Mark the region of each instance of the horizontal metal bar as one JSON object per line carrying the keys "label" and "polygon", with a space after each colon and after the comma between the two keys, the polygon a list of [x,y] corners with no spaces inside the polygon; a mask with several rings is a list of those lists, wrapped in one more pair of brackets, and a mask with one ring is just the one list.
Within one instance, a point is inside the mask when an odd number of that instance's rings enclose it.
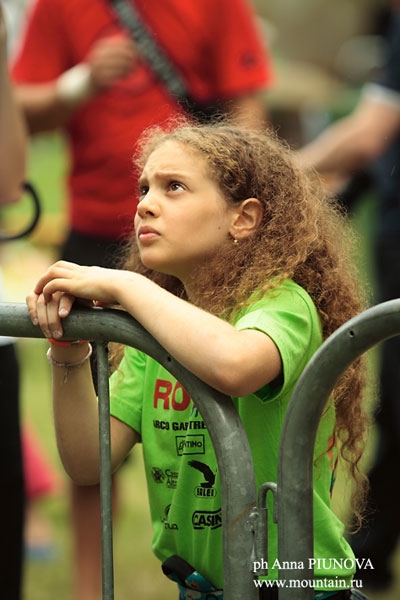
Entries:
{"label": "horizontal metal bar", "polygon": [[[171,357],[161,345],[136,321],[124,311],[98,308],[76,307],[64,321],[64,339],[88,339],[97,343],[114,342],[132,346],[146,353],[160,363],[184,386],[198,409],[207,427],[216,454],[221,480],[223,540],[224,596],[227,600],[252,600],[257,598],[252,576],[250,560],[253,543],[253,536],[250,521],[250,512],[256,504],[256,488],[254,470],[250,448],[242,423],[231,399],[213,389],[196,377]],[[0,335],[8,335],[18,337],[43,338],[42,330],[31,323],[25,304],[0,303]]]}

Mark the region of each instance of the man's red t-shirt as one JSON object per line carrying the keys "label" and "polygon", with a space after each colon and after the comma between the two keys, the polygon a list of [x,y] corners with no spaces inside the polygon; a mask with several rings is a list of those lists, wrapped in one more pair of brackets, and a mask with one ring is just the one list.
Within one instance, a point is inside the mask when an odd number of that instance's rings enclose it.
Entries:
{"label": "man's red t-shirt", "polygon": [[[69,218],[72,229],[81,233],[115,239],[131,228],[137,201],[132,161],[135,143],[144,129],[180,113],[180,107],[142,59],[126,78],[115,83],[111,88],[83,104],[66,126],[66,133],[70,142],[71,170],[68,178],[69,192]],[[266,87],[272,78],[269,57],[258,30],[254,14],[244,0],[201,0],[197,2],[182,0],[136,0],[135,5],[147,25],[184,79],[193,97],[202,102],[229,99]],[[102,37],[120,34],[123,30],[109,2],[101,0],[36,0],[29,12],[23,38],[12,68],[14,83],[42,83],[56,79],[66,70],[85,60],[93,43]]]}

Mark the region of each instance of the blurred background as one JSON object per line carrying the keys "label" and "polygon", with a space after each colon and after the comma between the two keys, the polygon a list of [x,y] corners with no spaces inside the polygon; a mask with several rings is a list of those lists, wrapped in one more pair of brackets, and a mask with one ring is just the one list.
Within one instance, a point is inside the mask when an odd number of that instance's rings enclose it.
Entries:
{"label": "blurred background", "polygon": [[[301,0],[281,0],[274,2],[267,0],[253,0],[265,38],[274,59],[276,84],[265,96],[266,110],[279,133],[295,147],[306,143],[331,121],[351,110],[359,96],[361,84],[379,67],[381,52],[378,36],[385,4],[376,0]],[[58,458],[52,425],[50,373],[45,355],[47,343],[41,340],[21,339],[17,344],[21,362],[22,412],[24,421],[31,423],[53,471],[54,479],[48,490],[37,498],[32,528],[28,531],[24,588],[26,600],[70,600],[71,546],[65,476]],[[37,188],[42,204],[42,215],[36,230],[25,240],[0,244],[6,285],[6,299],[11,302],[24,302],[27,293],[46,266],[56,258],[65,230],[65,204],[64,175],[68,165],[68,159],[63,138],[57,134],[35,136],[30,143],[28,180]],[[132,458],[121,472],[120,516],[114,530],[115,550],[115,597],[122,600],[139,597],[143,600],[169,600],[176,597],[176,587],[166,580],[150,549],[151,531],[140,451],[136,448]],[[373,287],[368,239],[375,208],[375,199],[372,193],[352,215],[355,228],[361,233],[362,245],[360,271],[366,285]],[[26,9],[24,0],[5,0],[10,34],[10,54],[15,50]],[[18,206],[2,209],[1,224],[4,230],[11,233],[19,229],[29,218],[31,207],[27,197]],[[400,597],[400,555],[398,551],[395,558],[398,577],[394,588],[385,594],[370,594],[371,600],[395,600]],[[372,434],[370,452],[374,449]]]}

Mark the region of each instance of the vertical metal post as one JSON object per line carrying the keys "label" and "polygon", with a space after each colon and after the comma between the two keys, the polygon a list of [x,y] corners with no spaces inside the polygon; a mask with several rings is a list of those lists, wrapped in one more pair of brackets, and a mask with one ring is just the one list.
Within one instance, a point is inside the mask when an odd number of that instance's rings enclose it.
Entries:
{"label": "vertical metal post", "polygon": [[221,481],[222,515],[224,600],[256,600],[258,594],[253,582],[253,575],[251,567],[254,548],[254,538],[251,515],[256,504],[256,487],[254,467],[249,443],[238,413],[231,399],[209,388],[191,376],[187,381],[180,379],[197,406],[208,429],[217,459]]}
{"label": "vertical metal post", "polygon": [[109,375],[107,346],[101,342],[96,344],[98,387],[99,435],[100,447],[100,496],[101,518],[102,558],[102,596],[103,600],[114,600],[113,538],[112,507],[112,483],[111,460],[110,417],[109,385],[108,381]]}

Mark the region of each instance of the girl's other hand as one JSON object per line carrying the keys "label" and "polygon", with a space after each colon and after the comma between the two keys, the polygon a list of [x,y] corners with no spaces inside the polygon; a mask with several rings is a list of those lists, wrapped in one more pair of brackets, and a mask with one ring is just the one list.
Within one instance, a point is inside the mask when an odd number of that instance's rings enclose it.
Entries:
{"label": "girl's other hand", "polygon": [[72,295],[61,292],[57,292],[52,295],[50,299],[45,297],[43,293],[37,294],[34,290],[27,295],[26,301],[29,315],[33,324],[40,326],[44,334],[48,338],[61,338],[63,334],[62,319],[68,316],[70,312],[75,299]]}
{"label": "girl's other hand", "polygon": [[62,333],[61,320],[69,315],[75,299],[79,302],[107,306],[118,303],[113,290],[121,278],[127,277],[129,273],[97,267],[87,267],[64,261],[58,261],[50,267],[39,279],[35,286],[26,299],[30,318],[35,325],[40,325],[46,337],[61,337]]}

